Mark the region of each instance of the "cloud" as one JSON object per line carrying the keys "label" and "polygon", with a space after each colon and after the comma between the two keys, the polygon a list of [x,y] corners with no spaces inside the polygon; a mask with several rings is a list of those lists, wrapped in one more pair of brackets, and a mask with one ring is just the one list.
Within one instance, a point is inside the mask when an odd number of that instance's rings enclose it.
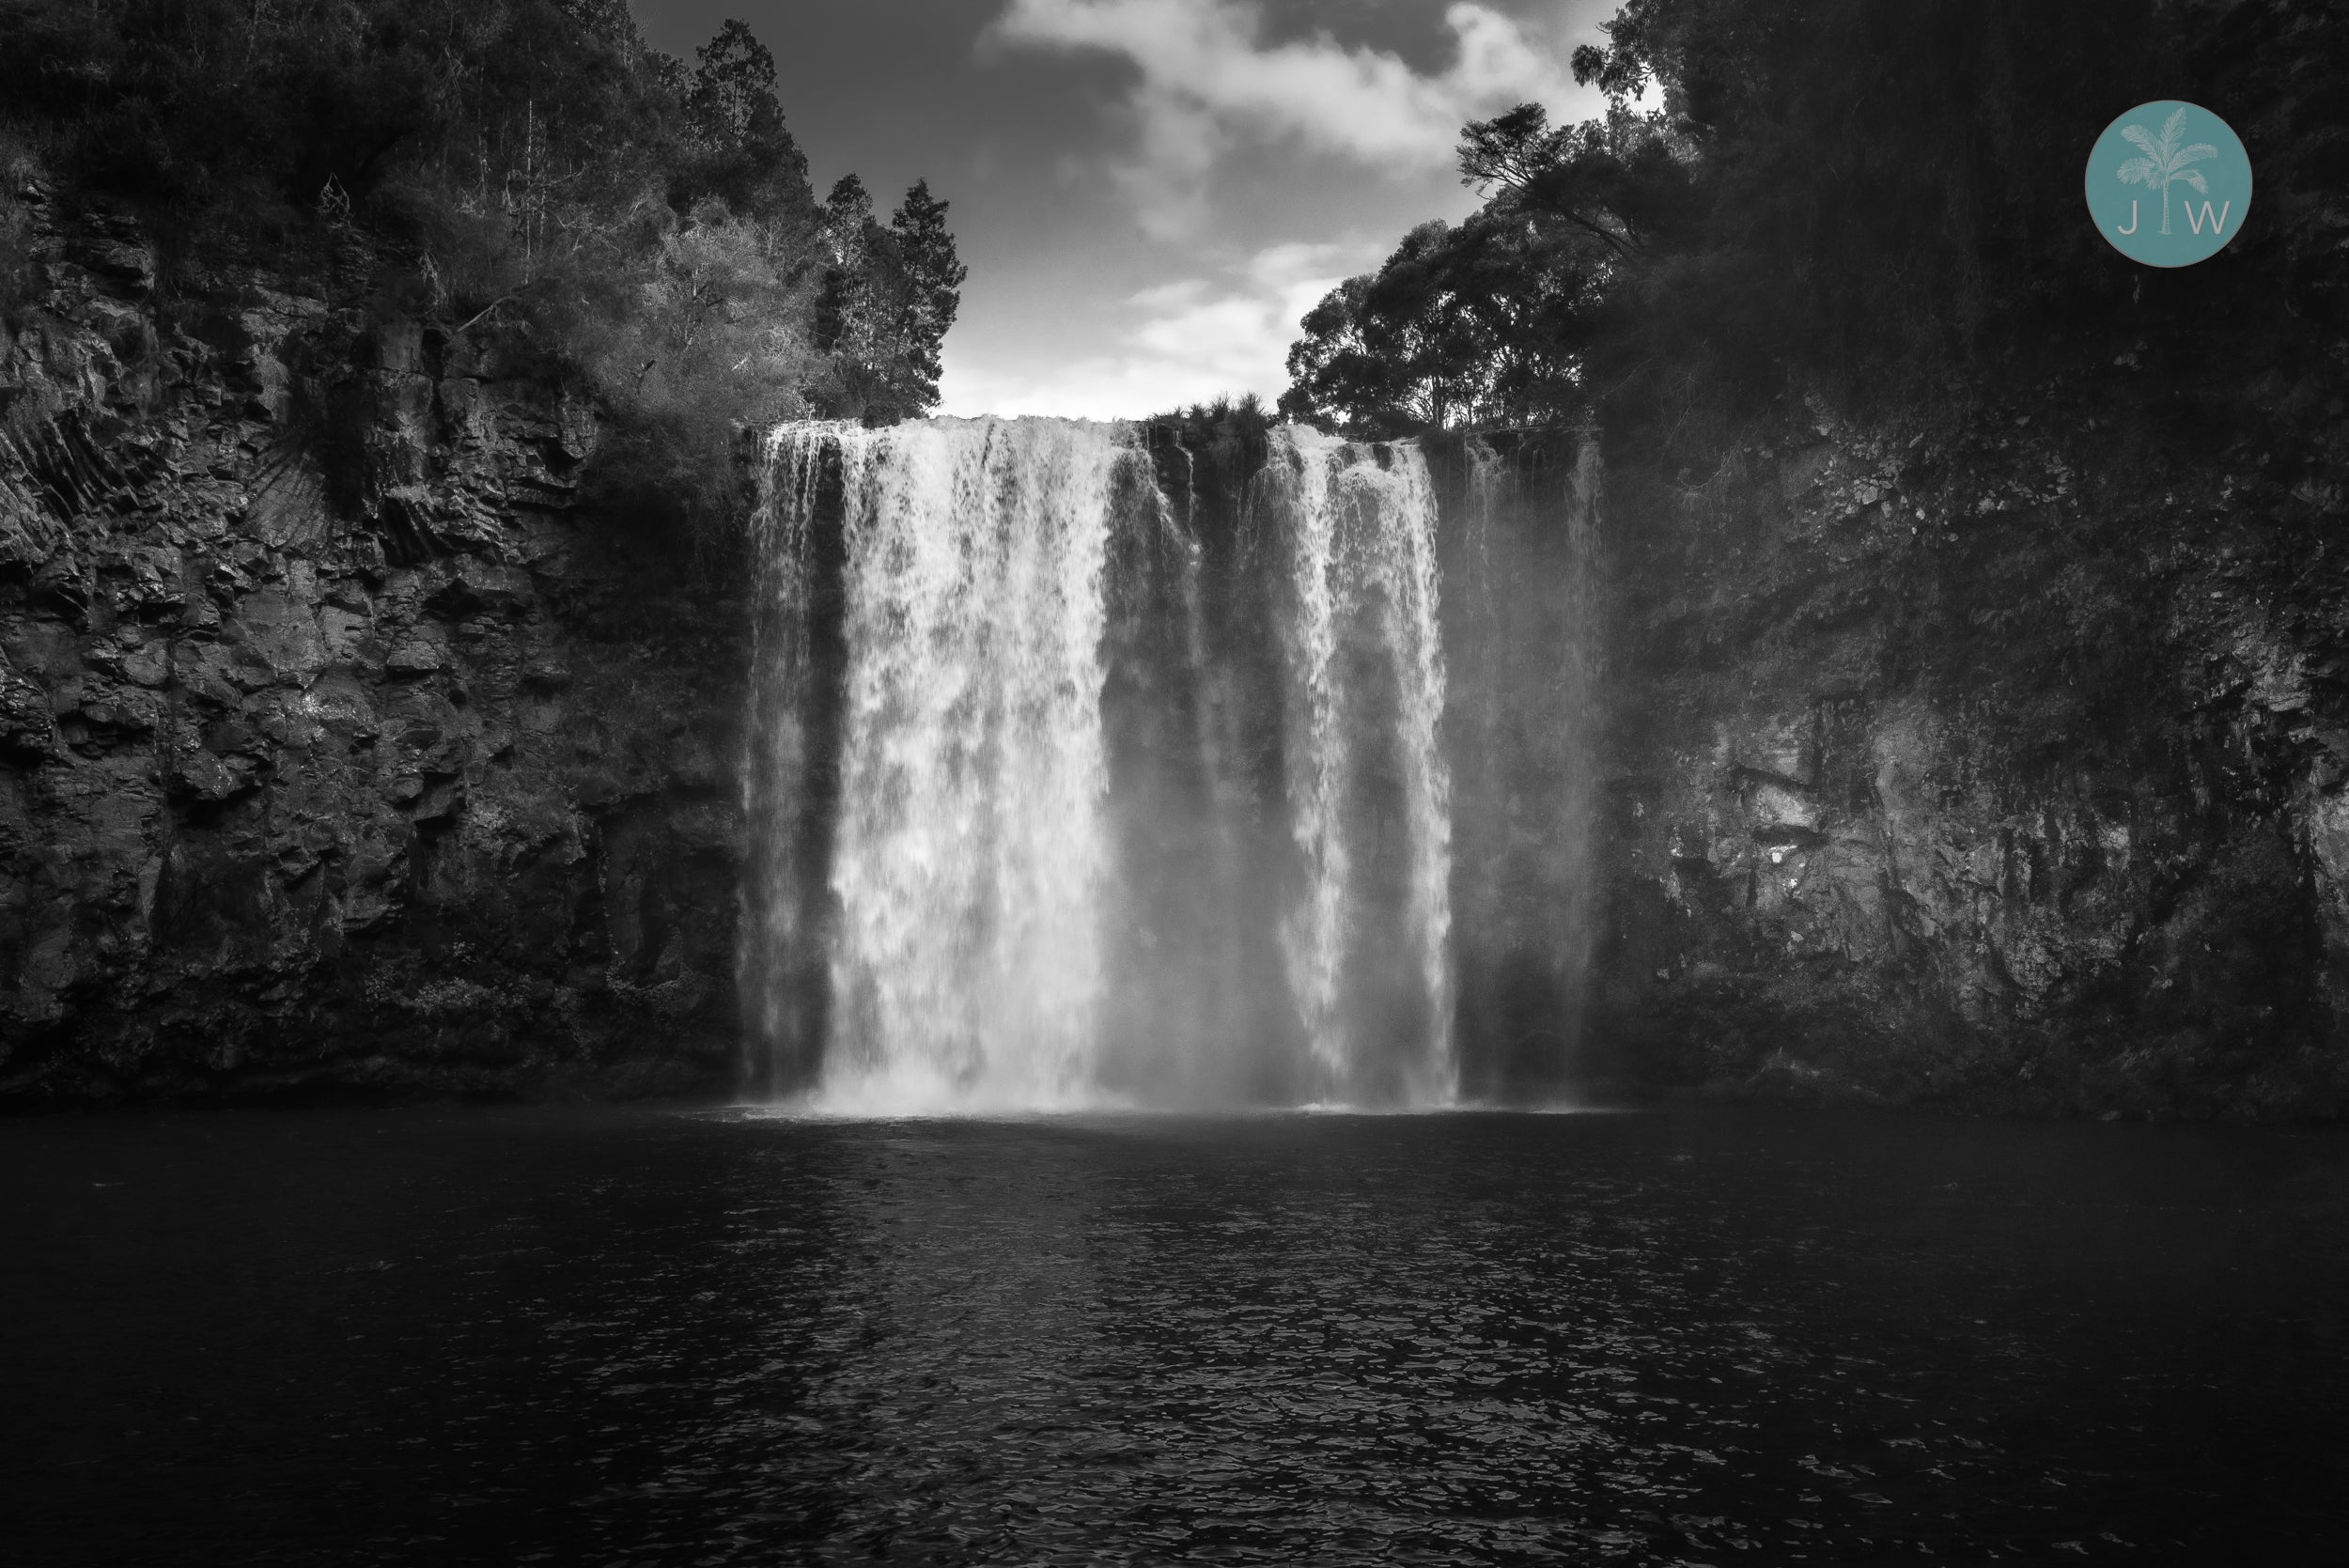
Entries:
{"label": "cloud", "polygon": [[1140,73],[1125,105],[1136,128],[1133,155],[1113,171],[1134,198],[1145,227],[1160,235],[1186,232],[1203,218],[1210,177],[1222,157],[1242,144],[1283,141],[1362,163],[1416,173],[1448,164],[1463,123],[1524,101],[1557,108],[1591,94],[1574,86],[1561,58],[1531,39],[1517,22],[1490,6],[1461,0],[1443,13],[1454,42],[1454,62],[1439,74],[1422,74],[1394,54],[1341,43],[1330,35],[1269,44],[1263,41],[1261,11],[1244,0],[1011,0],[987,36],[992,45],[1106,54],[1124,58]]}
{"label": "cloud", "polygon": [[1035,376],[958,363],[951,336],[946,350],[943,411],[956,414],[1047,414],[1106,419],[1141,417],[1218,396],[1253,391],[1269,402],[1286,386],[1285,355],[1300,318],[1346,275],[1375,260],[1376,249],[1362,242],[1273,245],[1212,277],[1191,277],[1153,287],[1130,296],[1131,323],[1117,335],[1115,351],[1056,364]]}

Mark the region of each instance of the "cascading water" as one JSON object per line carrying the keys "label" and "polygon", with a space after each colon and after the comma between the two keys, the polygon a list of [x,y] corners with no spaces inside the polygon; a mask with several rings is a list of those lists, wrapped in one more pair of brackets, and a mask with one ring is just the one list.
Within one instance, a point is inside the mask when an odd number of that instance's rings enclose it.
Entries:
{"label": "cascading water", "polygon": [[822,738],[810,733],[821,705],[810,700],[821,683],[814,670],[814,617],[810,614],[815,515],[826,448],[800,427],[787,427],[769,435],[765,456],[770,476],[753,521],[755,568],[748,757],[742,774],[743,810],[753,859],[745,876],[738,980],[751,1037],[760,1047],[751,1059],[750,1088],[770,1096],[795,1078],[795,1069],[821,1048],[823,985],[809,964],[820,946],[808,922],[822,901],[811,896],[805,879],[820,870],[824,858],[821,844],[810,842],[829,826],[808,785]]}
{"label": "cascading water", "polygon": [[938,421],[879,431],[834,427],[786,433],[789,458],[805,443],[828,443],[839,454],[847,660],[832,877],[831,1032],[819,1084],[824,1102],[842,1109],[1039,1108],[1082,1104],[1091,1096],[1101,976],[1099,897],[1106,874],[1100,651],[1107,504],[1115,468],[1135,455],[1117,428],[1072,423]]}
{"label": "cascading water", "polygon": [[1133,427],[1054,421],[936,420],[875,431],[832,423],[786,427],[770,438],[761,517],[763,592],[745,802],[756,848],[745,900],[743,992],[762,1052],[753,1092],[856,1113],[1280,1102],[1433,1107],[1455,1100],[1451,797],[1434,484],[1416,445],[1360,445],[1284,429],[1212,528],[1196,517],[1189,456]]}
{"label": "cascading water", "polygon": [[1592,939],[1589,834],[1597,797],[1598,724],[1594,703],[1601,661],[1598,442],[1584,434],[1560,431],[1465,437],[1446,458],[1445,638],[1453,784],[1454,924],[1469,937],[1455,943],[1455,1029],[1476,1047],[1462,1069],[1464,1097],[1555,1100],[1584,1060],[1579,1015]]}
{"label": "cascading water", "polygon": [[1438,618],[1434,496],[1426,467],[1416,447],[1373,448],[1287,430],[1266,477],[1288,545],[1291,602],[1283,641],[1294,695],[1289,774],[1293,829],[1305,869],[1305,891],[1284,934],[1296,994],[1324,1093],[1335,1100],[1423,1105],[1450,1101],[1455,1089],[1449,1016],[1449,772],[1439,741],[1446,686]]}

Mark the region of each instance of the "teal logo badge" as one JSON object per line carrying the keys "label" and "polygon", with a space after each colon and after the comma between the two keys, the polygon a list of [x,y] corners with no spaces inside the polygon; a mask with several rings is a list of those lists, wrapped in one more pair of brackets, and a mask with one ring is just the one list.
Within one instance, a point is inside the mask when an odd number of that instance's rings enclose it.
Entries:
{"label": "teal logo badge", "polygon": [[2248,158],[2238,137],[2218,116],[2191,103],[2165,101],[2141,104],[2114,120],[2098,139],[2089,160],[2085,179],[2087,205],[2099,231],[2120,253],[2139,263],[2167,268],[2191,265],[2214,255],[2239,233],[2250,206],[2252,179]]}

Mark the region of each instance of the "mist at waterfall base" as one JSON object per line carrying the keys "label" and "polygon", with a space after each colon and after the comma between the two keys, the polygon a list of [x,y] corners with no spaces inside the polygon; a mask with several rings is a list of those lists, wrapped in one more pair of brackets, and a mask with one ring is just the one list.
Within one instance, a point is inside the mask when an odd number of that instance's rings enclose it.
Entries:
{"label": "mist at waterfall base", "polygon": [[12,1563],[63,1564],[1378,1562],[2323,1562],[2349,1528],[2349,1366],[2341,1355],[2349,1289],[2349,1144],[2322,1131],[1722,1112],[1565,1116],[1092,1116],[881,1122],[589,1108],[455,1108],[20,1120],[0,1128],[0,1300],[8,1419],[0,1424],[0,1508]]}
{"label": "mist at waterfall base", "polygon": [[[1491,554],[1501,465],[1482,442],[1461,450],[1448,527],[1427,456],[1414,442],[1361,446],[1287,427],[1252,452],[1195,450],[1162,427],[1032,419],[784,427],[770,438],[759,526],[760,609],[745,800],[754,845],[741,961],[754,1095],[855,1114],[1303,1105],[1433,1109],[1461,1098],[1454,886],[1490,870],[1455,858],[1455,839],[1517,780],[1476,793],[1504,704],[1553,731],[1541,782],[1548,855],[1569,862],[1526,902],[1548,903],[1549,929],[1517,936],[1552,980],[1531,1038],[1571,1041],[1571,974],[1579,966],[1580,712],[1591,630],[1583,560],[1553,572],[1536,678],[1503,691]],[[1559,489],[1518,533],[1587,556],[1588,475]],[[1455,754],[1477,776],[1455,793]]]}

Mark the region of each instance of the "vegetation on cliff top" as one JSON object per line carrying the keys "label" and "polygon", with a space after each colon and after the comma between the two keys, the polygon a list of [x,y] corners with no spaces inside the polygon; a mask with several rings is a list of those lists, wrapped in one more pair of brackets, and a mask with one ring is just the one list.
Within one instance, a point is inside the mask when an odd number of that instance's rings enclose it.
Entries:
{"label": "vegetation on cliff top", "polygon": [[917,183],[885,222],[852,175],[818,203],[776,96],[773,56],[740,21],[729,21],[689,65],[646,47],[621,0],[0,0],[0,312],[23,306],[20,190],[43,176],[75,195],[131,204],[165,241],[164,282],[223,251],[329,256],[338,236],[360,233],[387,264],[376,285],[443,324],[496,332],[588,378],[618,427],[599,461],[602,484],[642,503],[711,515],[726,506],[723,452],[732,426],[807,414],[886,419],[925,411],[938,400],[939,353],[964,276],[941,202]]}
{"label": "vegetation on cliff top", "polygon": [[[1611,101],[1604,120],[1554,128],[1536,105],[1467,127],[1458,150],[1462,178],[1488,197],[1465,222],[1415,228],[1377,272],[1347,281],[1315,308],[1291,353],[1283,413],[1369,435],[1598,417],[1615,457],[1703,473],[1744,422],[1789,393],[1841,405],[1863,393],[1877,411],[1948,393],[1988,367],[2042,365],[2157,331],[2163,355],[2181,371],[2235,357],[2279,297],[2306,320],[2341,316],[2323,260],[2340,226],[2310,210],[2333,190],[2349,143],[2339,111],[2318,90],[2338,28],[2313,0],[2095,0],[2058,7],[1983,0],[1629,0],[1573,65]],[[2139,101],[2182,96],[2225,116],[2249,145],[2262,184],[2246,233],[2212,261],[2175,274],[2125,263],[2092,232],[2079,203],[2081,161],[2109,117]]]}

